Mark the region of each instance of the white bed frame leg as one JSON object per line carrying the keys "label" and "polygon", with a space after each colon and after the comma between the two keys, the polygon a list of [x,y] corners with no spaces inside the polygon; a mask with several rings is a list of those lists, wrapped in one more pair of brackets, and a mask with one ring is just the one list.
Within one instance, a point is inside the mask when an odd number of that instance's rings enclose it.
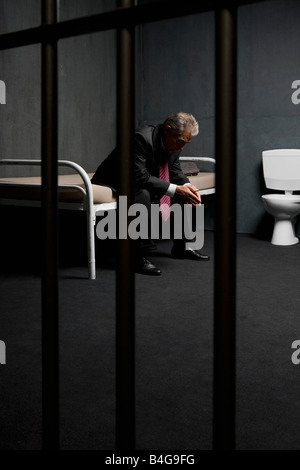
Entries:
{"label": "white bed frame leg", "polygon": [[[81,166],[74,162],[66,160],[58,160],[58,165],[72,168],[80,175],[85,185],[85,190],[80,186],[72,184],[73,185],[59,185],[63,188],[75,187],[84,193],[84,209],[86,210],[87,218],[87,239],[88,261],[88,271],[89,279],[93,280],[96,279],[96,270],[95,247],[95,235],[96,213],[97,211],[93,202],[93,191],[91,181],[88,175]],[[31,165],[36,166],[42,164],[42,160],[22,159],[0,159],[0,164],[19,165]],[[111,209],[116,209],[116,203],[110,203],[106,204],[98,204],[98,211],[101,206],[101,211],[108,210],[107,206]],[[104,210],[102,206],[106,206]]]}
{"label": "white bed frame leg", "polygon": [[87,226],[88,258],[89,279],[94,280],[96,279],[96,269],[95,248],[95,232],[94,228],[95,222],[95,214],[92,213],[92,211],[88,211],[87,214]]}

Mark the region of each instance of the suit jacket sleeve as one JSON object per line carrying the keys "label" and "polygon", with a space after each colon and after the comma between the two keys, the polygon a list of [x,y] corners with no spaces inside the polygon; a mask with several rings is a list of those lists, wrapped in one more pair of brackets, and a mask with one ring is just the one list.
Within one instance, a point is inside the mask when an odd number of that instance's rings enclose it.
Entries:
{"label": "suit jacket sleeve", "polygon": [[183,185],[190,182],[186,175],[183,174],[180,163],[179,158],[180,154],[178,154],[173,162],[173,163],[169,169],[170,179],[171,182],[175,184],[182,185]]}

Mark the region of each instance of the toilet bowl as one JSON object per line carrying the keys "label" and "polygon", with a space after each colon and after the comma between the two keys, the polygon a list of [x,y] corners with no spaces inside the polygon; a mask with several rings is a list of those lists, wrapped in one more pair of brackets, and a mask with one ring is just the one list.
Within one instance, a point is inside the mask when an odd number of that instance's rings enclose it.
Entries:
{"label": "toilet bowl", "polygon": [[266,211],[274,217],[274,225],[271,243],[275,245],[292,245],[298,243],[299,239],[295,235],[295,231],[294,227],[297,215],[300,213],[300,196],[287,194],[268,194],[261,197]]}
{"label": "toilet bowl", "polygon": [[300,149],[276,149],[262,152],[263,170],[266,187],[275,190],[284,191],[280,193],[265,194],[261,196],[263,204],[267,212],[274,217],[274,225],[271,243],[275,245],[292,245],[298,243],[299,241],[295,234],[295,223],[300,212],[300,195],[294,195],[292,191],[300,191]]}

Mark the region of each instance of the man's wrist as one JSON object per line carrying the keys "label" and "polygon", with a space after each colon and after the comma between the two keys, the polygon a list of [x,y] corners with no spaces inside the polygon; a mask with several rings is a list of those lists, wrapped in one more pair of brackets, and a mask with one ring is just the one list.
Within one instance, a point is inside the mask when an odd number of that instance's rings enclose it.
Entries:
{"label": "man's wrist", "polygon": [[170,197],[173,197],[175,194],[177,186],[176,184],[170,183],[168,188],[166,192],[166,195]]}

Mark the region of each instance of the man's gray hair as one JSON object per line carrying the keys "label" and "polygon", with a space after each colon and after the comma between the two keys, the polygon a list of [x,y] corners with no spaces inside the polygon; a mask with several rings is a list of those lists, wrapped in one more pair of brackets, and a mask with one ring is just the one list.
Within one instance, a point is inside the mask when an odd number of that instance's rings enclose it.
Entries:
{"label": "man's gray hair", "polygon": [[187,128],[191,130],[191,134],[193,137],[197,135],[199,131],[199,128],[198,123],[193,115],[186,113],[182,112],[178,112],[178,113],[173,114],[166,118],[164,122],[164,126],[166,125],[170,125],[175,135],[181,135],[184,131]]}

